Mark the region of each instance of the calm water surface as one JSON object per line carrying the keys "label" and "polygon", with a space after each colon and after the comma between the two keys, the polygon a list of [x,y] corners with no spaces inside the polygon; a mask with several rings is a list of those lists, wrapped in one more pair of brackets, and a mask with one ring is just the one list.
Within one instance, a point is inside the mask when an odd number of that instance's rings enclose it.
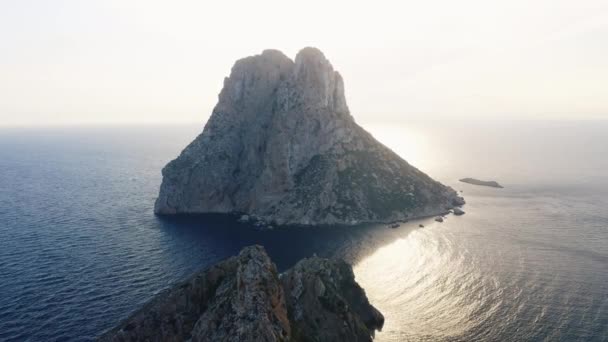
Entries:
{"label": "calm water surface", "polygon": [[[203,127],[116,127],[94,128],[6,129],[0,130],[0,341],[90,341],[159,291],[193,272],[237,252],[243,246],[255,243],[263,244],[282,270],[311,253],[343,256],[354,264],[356,276],[372,301],[386,316],[386,327],[377,336],[378,341],[471,340],[504,341],[608,341],[608,171],[608,123],[544,122],[446,122],[399,125],[365,125],[374,135],[423,171],[462,192],[468,202],[463,217],[450,217],[442,224],[427,219],[392,229],[379,225],[350,228],[331,227],[260,232],[222,216],[172,220],[156,218],[151,211],[160,181],[160,171]],[[458,183],[456,179],[467,176],[499,180],[507,188],[499,190]]]}

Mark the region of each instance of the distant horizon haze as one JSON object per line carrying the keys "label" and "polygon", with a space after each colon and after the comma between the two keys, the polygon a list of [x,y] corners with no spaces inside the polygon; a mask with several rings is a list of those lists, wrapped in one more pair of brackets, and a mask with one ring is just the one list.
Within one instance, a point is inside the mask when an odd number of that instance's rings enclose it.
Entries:
{"label": "distant horizon haze", "polygon": [[608,2],[601,0],[576,1],[570,0],[509,1],[487,2],[482,0],[409,2],[384,0],[374,1],[313,1],[292,5],[277,1],[229,1],[213,4],[195,1],[82,1],[62,0],[51,2],[28,0],[0,4],[0,40],[4,49],[0,56],[0,127],[57,126],[123,124],[171,124],[204,123],[210,115],[225,78],[236,60],[270,49],[280,50],[292,59],[301,48],[312,46],[319,48],[344,78],[348,104],[357,122],[402,122],[407,120],[500,119],[529,120],[608,120]]}
{"label": "distant horizon haze", "polygon": [[[201,119],[197,121],[188,120],[182,121],[169,120],[161,121],[118,121],[80,122],[76,121],[72,122],[38,123],[18,123],[0,124],[0,130],[38,130],[51,132],[54,130],[68,130],[80,128],[85,129],[99,129],[104,130],[113,128],[122,129],[120,128],[149,127],[189,127],[200,126],[199,134],[204,128],[211,114],[211,110],[207,115],[201,115]],[[366,116],[364,120],[357,120],[357,113],[351,113],[355,116],[355,121],[361,126],[365,128],[372,126],[379,126],[385,125],[389,126],[394,124],[405,125],[416,125],[435,121],[444,123],[473,124],[496,123],[520,123],[524,122],[535,123],[560,123],[565,124],[579,122],[594,123],[592,122],[603,123],[608,122],[608,118],[601,118],[551,117],[546,119],[540,118],[533,118],[511,117],[499,118],[495,117],[485,118],[466,117],[462,118],[444,117],[439,117],[425,118],[418,116],[400,119],[396,118],[386,118],[374,119]]]}

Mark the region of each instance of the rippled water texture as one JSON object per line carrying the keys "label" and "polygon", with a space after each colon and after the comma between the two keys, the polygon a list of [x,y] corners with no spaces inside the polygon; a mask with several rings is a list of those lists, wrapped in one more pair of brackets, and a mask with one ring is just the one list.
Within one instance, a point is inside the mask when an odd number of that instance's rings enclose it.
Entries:
{"label": "rippled water texture", "polygon": [[[174,220],[159,219],[151,213],[160,180],[160,169],[199,132],[202,127],[92,128],[5,130],[0,131],[0,341],[84,341],[93,339],[162,289],[193,272],[237,252],[243,245],[262,243],[282,270],[311,253],[342,256],[354,263],[356,276],[372,301],[386,316],[386,327],[377,336],[378,341],[466,340],[511,341],[608,341],[608,172],[608,125],[600,123],[443,123],[401,125],[367,125],[374,135],[419,168],[463,193],[468,202],[463,217],[449,217],[441,224],[429,219],[390,229],[384,226],[348,228],[288,229],[261,233],[220,215]],[[456,179],[467,176],[499,180],[507,188],[500,190],[458,183]]]}

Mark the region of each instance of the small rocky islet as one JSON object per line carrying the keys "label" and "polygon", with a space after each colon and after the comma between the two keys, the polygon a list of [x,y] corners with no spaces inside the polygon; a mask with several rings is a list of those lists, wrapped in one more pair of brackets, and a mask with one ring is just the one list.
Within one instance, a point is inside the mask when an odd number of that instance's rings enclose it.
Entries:
{"label": "small rocky islet", "polygon": [[470,184],[474,185],[491,187],[498,188],[505,188],[497,182],[495,181],[486,181],[473,178],[463,178],[459,180],[461,182]]}

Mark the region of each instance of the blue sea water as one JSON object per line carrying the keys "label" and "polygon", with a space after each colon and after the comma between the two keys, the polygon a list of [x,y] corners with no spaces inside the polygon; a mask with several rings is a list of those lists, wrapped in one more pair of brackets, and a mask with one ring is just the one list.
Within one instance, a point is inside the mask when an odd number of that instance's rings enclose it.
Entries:
{"label": "blue sea water", "polygon": [[[0,341],[85,341],[94,339],[164,288],[198,270],[235,253],[244,246],[256,243],[264,245],[280,269],[286,269],[300,258],[315,253],[325,256],[338,255],[353,263],[356,276],[372,301],[386,316],[385,328],[377,336],[378,341],[608,341],[608,122],[422,122],[364,125],[380,140],[423,171],[462,192],[467,201],[464,217],[449,217],[441,224],[429,219],[412,222],[393,230],[383,226],[300,228],[260,231],[221,215],[166,220],[153,215],[152,209],[161,179],[160,169],[200,132],[202,126],[143,127],[0,128]],[[477,187],[456,181],[463,177],[497,179],[506,189]]]}

